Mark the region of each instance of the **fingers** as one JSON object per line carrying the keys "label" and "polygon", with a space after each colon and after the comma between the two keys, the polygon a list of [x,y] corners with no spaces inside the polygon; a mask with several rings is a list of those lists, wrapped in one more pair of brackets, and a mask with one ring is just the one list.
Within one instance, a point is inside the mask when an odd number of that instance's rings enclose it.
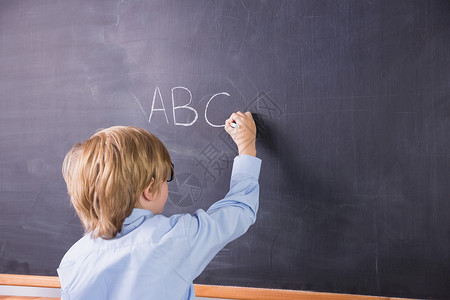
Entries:
{"label": "fingers", "polygon": [[[239,128],[243,130],[248,130],[253,133],[256,133],[256,128],[255,123],[252,116],[252,113],[248,111],[244,113],[240,111],[231,114],[229,118],[225,121],[225,127],[224,129],[229,133],[233,130],[239,129]],[[232,124],[235,123],[236,125]]]}
{"label": "fingers", "polygon": [[231,123],[234,123],[239,124],[240,122],[240,118],[241,118],[240,114],[236,113],[232,113],[230,117],[225,121],[225,129],[230,129],[228,128],[234,129],[231,125]]}
{"label": "fingers", "polygon": [[234,118],[233,120],[233,115],[231,115],[230,118],[228,118],[225,122],[225,129],[228,133],[229,131],[234,129],[231,125],[231,123],[235,122]]}
{"label": "fingers", "polygon": [[253,119],[251,112],[247,111],[246,113],[242,113],[241,111],[237,111],[239,112],[232,113],[229,118],[225,121],[225,124],[235,122],[238,124],[239,124],[239,122],[243,120],[248,118]]}
{"label": "fingers", "polygon": [[[244,113],[240,111],[231,114],[229,118],[225,122],[225,129],[231,137],[237,146],[239,154],[243,154],[255,156],[256,154],[255,142],[256,136],[256,126],[252,116],[251,112],[248,111]],[[233,122],[237,124],[237,126],[232,126]]]}

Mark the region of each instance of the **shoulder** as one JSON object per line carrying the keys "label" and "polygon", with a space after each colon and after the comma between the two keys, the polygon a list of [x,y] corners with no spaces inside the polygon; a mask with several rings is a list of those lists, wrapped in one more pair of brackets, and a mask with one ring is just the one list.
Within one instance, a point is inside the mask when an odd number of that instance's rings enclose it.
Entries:
{"label": "shoulder", "polygon": [[92,248],[91,243],[92,245],[95,241],[91,238],[90,234],[87,234],[80,239],[74,244],[71,247],[66,253],[63,258],[60,264],[60,266],[69,265],[73,263],[75,261],[81,256],[86,253]]}

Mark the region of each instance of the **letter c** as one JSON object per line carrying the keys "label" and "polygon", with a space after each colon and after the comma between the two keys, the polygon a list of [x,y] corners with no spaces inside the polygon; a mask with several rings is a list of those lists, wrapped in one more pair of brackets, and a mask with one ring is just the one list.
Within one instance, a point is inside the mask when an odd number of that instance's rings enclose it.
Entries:
{"label": "letter c", "polygon": [[208,107],[210,103],[216,96],[221,95],[225,95],[229,97],[231,95],[225,92],[221,92],[221,93],[214,94],[209,100],[206,105],[205,110],[205,119],[208,124],[213,127],[222,127],[226,126],[224,124],[220,125],[216,125],[211,123],[208,119],[207,117],[207,113]]}

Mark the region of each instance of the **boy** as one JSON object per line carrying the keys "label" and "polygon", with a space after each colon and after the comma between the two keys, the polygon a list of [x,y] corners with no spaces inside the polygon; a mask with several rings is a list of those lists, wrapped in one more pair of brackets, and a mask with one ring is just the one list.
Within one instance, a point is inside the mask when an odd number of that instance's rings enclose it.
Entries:
{"label": "boy", "polygon": [[213,258],[225,245],[242,235],[255,222],[259,199],[259,186],[258,182],[261,160],[257,158],[255,145],[256,127],[250,112],[236,112],[225,123],[225,129],[231,136],[239,149],[239,154],[234,161],[229,191],[223,200],[216,202],[207,211],[199,210],[192,216],[188,214],[166,217],[161,215],[168,196],[168,181],[172,180],[174,170],[168,151],[159,139],[142,129],[131,127],[113,127],[98,132],[85,142],[74,146],[66,156],[63,165],[63,174],[71,201],[86,231],[86,235],[73,245],[62,260],[58,272],[61,281],[62,299],[117,299],[123,300],[146,299],[168,300],[195,299],[193,281]]}

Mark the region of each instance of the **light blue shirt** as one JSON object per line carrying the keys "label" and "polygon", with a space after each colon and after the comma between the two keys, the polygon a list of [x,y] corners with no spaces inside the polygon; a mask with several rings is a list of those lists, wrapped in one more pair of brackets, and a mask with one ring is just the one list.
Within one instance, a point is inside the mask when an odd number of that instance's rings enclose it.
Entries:
{"label": "light blue shirt", "polygon": [[259,186],[258,179],[262,160],[251,156],[244,155],[235,157],[230,184],[230,189],[225,198],[212,205],[207,211],[197,210],[194,215],[185,214],[175,215],[168,218],[162,215],[154,215],[149,210],[135,209],[125,221],[121,232],[112,240],[92,239],[88,234],[75,243],[65,255],[58,269],[58,273],[61,283],[62,299],[129,300],[139,299],[176,300],[195,299],[195,292],[192,282],[223,247],[246,232],[255,221],[259,202]]}

